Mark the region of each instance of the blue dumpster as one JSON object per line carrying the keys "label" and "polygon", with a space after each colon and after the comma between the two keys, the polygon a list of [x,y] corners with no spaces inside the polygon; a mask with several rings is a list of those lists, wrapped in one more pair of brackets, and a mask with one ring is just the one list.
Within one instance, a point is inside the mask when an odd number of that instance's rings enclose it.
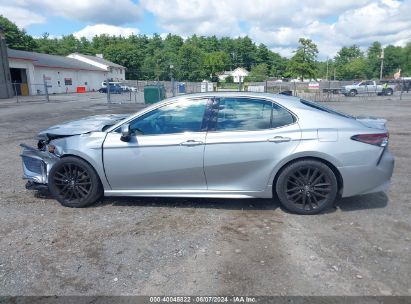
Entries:
{"label": "blue dumpster", "polygon": [[179,83],[178,86],[178,93],[185,93],[185,83]]}

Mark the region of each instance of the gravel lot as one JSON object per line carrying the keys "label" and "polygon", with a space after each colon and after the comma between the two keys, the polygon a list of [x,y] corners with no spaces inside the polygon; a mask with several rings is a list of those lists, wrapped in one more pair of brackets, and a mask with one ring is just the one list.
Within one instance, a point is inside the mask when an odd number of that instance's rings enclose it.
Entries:
{"label": "gravel lot", "polygon": [[411,98],[400,102],[376,96],[376,100],[351,99],[328,105],[350,113],[387,117],[391,136],[390,147],[396,158],[396,164],[390,192],[343,199],[336,208],[325,214],[313,216],[298,216],[283,211],[275,201],[267,200],[167,199],[126,198],[106,199],[96,206],[84,209],[64,208],[51,198],[35,196],[33,192],[24,189],[18,144],[22,142],[34,144],[34,136],[41,129],[58,122],[100,113],[133,113],[141,104],[106,105],[102,99],[92,99],[57,102],[48,104],[35,102],[18,104],[0,103],[0,252],[0,295],[200,295],[411,295],[411,204],[410,200],[411,162]]}

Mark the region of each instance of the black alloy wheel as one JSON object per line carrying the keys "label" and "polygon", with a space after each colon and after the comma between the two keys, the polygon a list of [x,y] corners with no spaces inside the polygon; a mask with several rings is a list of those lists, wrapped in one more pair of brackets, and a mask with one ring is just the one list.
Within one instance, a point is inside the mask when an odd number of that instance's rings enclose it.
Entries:
{"label": "black alloy wheel", "polygon": [[314,160],[302,160],[289,165],[281,172],[277,181],[276,189],[279,198],[284,207],[293,212],[300,214],[316,214],[329,207],[335,202],[338,190],[338,184],[334,173],[328,166],[321,162]]}
{"label": "black alloy wheel", "polygon": [[64,157],[50,169],[49,180],[49,188],[54,197],[63,205],[69,207],[85,207],[95,202],[103,193],[100,181],[95,171],[88,163],[81,159],[74,157]]}
{"label": "black alloy wheel", "polygon": [[54,177],[55,183],[58,189],[59,189],[59,193],[65,200],[70,201],[74,199],[78,199],[80,201],[89,195],[92,187],[91,179],[89,175],[86,170],[73,164],[70,163],[63,166],[57,171],[54,172]]}

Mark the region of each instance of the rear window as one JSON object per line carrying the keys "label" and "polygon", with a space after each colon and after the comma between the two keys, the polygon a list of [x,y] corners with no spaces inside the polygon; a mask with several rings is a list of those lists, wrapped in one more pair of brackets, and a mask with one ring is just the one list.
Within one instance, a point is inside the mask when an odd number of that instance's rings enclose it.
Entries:
{"label": "rear window", "polygon": [[347,118],[354,118],[354,117],[348,114],[340,112],[330,108],[318,103],[301,99],[300,98],[300,102],[305,105],[316,109],[322,111],[332,114],[340,116]]}

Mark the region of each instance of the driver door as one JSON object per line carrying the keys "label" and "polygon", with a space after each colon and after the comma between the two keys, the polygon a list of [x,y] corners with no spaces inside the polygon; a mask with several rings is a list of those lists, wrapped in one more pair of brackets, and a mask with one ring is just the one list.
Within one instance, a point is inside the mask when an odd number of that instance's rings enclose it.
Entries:
{"label": "driver door", "polygon": [[109,183],[113,190],[203,190],[207,189],[203,166],[203,159],[207,122],[204,115],[208,100],[204,99],[182,99],[155,109],[129,122],[132,135],[130,141],[126,142],[122,141],[120,131],[113,131],[108,134],[103,145],[103,155],[105,172]]}

